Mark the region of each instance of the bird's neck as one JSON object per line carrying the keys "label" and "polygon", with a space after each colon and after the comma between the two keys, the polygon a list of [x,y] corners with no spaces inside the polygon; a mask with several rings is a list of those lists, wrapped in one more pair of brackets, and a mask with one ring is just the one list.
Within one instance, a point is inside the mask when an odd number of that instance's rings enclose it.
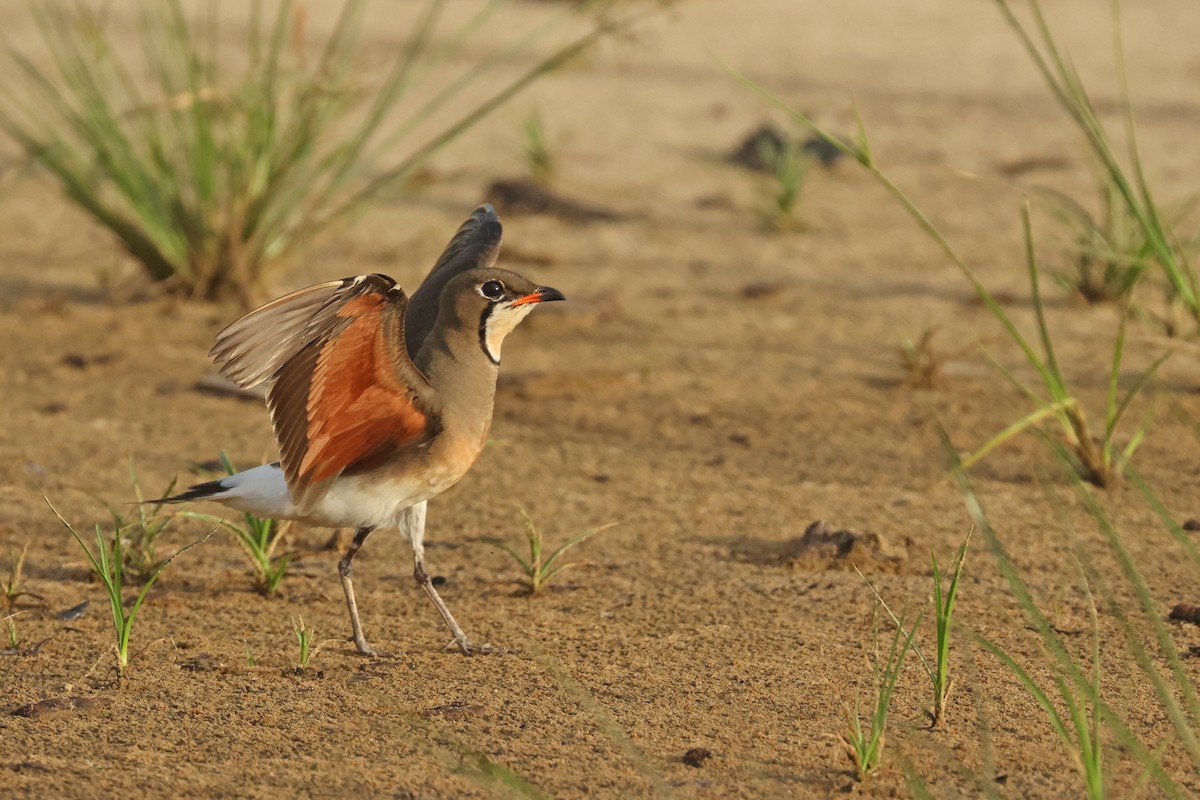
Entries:
{"label": "bird's neck", "polygon": [[416,357],[415,364],[428,379],[439,399],[439,404],[447,429],[463,431],[467,437],[481,441],[487,434],[492,414],[498,369],[482,348],[476,328],[479,321],[457,320],[442,312],[430,334],[425,340]]}

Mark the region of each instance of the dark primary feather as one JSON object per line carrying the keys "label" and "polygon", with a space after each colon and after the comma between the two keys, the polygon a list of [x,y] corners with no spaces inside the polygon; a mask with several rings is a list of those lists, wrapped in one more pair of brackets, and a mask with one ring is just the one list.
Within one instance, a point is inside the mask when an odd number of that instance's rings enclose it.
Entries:
{"label": "dark primary feather", "polygon": [[462,224],[423,282],[410,298],[405,321],[405,337],[410,357],[414,357],[433,328],[437,317],[441,294],[447,283],[458,274],[479,267],[492,267],[496,262],[502,237],[502,226],[491,205],[485,204],[476,209],[470,218]]}

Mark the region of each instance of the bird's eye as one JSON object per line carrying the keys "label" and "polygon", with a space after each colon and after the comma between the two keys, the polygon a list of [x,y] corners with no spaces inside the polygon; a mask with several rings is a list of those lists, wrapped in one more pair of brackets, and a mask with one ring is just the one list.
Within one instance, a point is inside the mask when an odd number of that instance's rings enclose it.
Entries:
{"label": "bird's eye", "polygon": [[494,301],[500,299],[504,293],[504,286],[500,281],[494,280],[489,280],[480,287],[480,291],[483,296]]}

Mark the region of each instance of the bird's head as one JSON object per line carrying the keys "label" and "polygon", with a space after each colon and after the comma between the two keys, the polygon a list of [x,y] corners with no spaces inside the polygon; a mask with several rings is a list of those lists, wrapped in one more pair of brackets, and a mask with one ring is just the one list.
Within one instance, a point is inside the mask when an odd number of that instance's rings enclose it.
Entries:
{"label": "bird's head", "polygon": [[485,354],[492,363],[499,365],[502,341],[538,303],[566,299],[558,289],[539,285],[514,272],[496,268],[479,268],[463,272],[448,283],[441,297],[442,309],[440,313],[464,326],[476,325],[479,344]]}

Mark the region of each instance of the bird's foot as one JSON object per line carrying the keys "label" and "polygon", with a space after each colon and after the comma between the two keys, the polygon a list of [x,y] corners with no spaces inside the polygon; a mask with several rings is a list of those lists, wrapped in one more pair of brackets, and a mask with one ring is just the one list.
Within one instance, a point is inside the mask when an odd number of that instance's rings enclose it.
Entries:
{"label": "bird's foot", "polygon": [[458,649],[464,656],[485,655],[501,655],[513,652],[511,649],[497,646],[487,643],[478,644],[470,642],[464,636],[461,640],[457,638],[452,640],[446,645],[445,649],[448,650]]}
{"label": "bird's foot", "polygon": [[393,653],[386,651],[382,651],[369,644],[365,639],[354,641],[358,654],[365,657],[374,658],[393,658],[397,657]]}

